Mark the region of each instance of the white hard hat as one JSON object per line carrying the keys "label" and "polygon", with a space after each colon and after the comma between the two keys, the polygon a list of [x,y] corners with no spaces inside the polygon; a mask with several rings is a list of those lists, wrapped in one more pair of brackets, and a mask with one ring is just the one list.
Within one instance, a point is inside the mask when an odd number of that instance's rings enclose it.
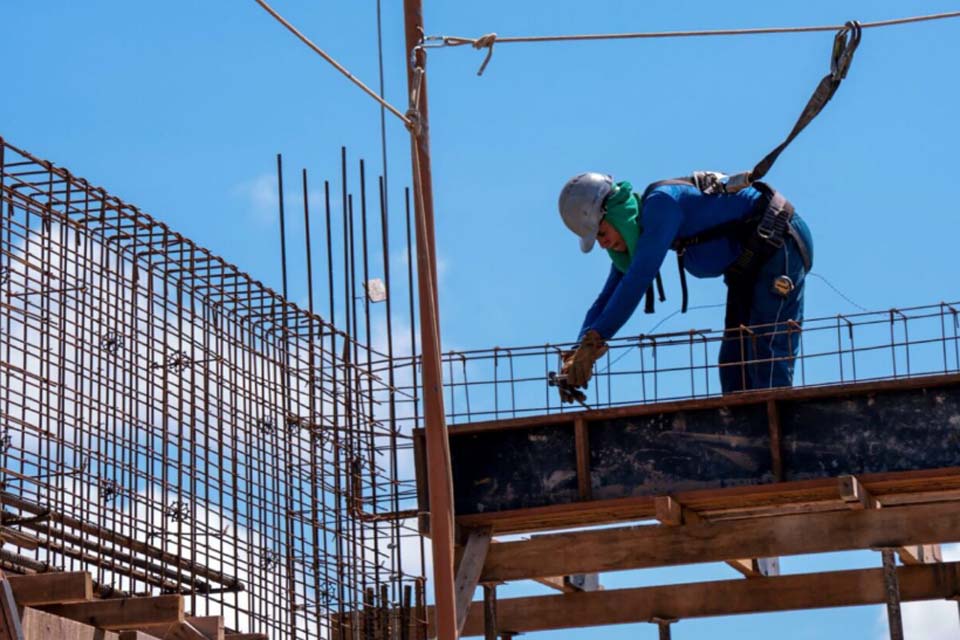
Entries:
{"label": "white hard hat", "polygon": [[595,242],[600,222],[605,214],[603,204],[605,199],[617,189],[611,176],[598,173],[583,173],[572,178],[564,185],[559,198],[559,211],[565,225],[580,238],[580,248],[585,253],[591,251]]}

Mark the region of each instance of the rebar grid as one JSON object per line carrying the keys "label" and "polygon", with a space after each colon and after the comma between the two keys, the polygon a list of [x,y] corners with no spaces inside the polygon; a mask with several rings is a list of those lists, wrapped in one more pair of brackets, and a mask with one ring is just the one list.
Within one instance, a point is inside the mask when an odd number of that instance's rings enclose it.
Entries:
{"label": "rebar grid", "polygon": [[[423,618],[424,596],[422,542],[417,535],[412,465],[399,463],[410,447],[409,436],[397,429],[398,419],[416,421],[416,412],[398,411],[391,358],[358,341],[356,302],[346,306],[346,332],[293,304],[230,264],[105,191],[0,139],[0,466],[4,567],[20,570],[91,570],[102,594],[184,593],[192,615],[224,615],[227,627],[277,638],[340,638],[344,616],[367,615],[373,606],[385,616],[378,629],[399,628],[390,618],[405,610]],[[353,201],[344,214],[344,270],[354,271]],[[331,309],[333,313],[333,263],[328,183],[326,215]],[[363,208],[363,261],[367,269],[366,212]],[[348,300],[357,282],[343,274]]]}
{"label": "rebar grid", "polygon": [[[933,305],[824,317],[809,320],[739,328],[725,333],[722,329],[696,329],[680,332],[620,337],[609,341],[609,351],[598,361],[587,391],[587,406],[597,408],[707,397],[720,394],[718,351],[723,340],[735,340],[747,354],[747,345],[779,335],[801,341],[797,358],[746,359],[730,365],[746,380],[751,366],[768,365],[776,360],[791,360],[794,366],[794,386],[810,386],[960,372],[960,302],[943,302]],[[561,404],[556,389],[548,385],[549,372],[560,371],[561,353],[576,346],[570,342],[532,346],[509,347],[445,353],[444,366],[447,419],[452,425],[584,409],[580,404]],[[403,401],[413,389],[401,389]],[[375,370],[386,363],[374,363]]]}

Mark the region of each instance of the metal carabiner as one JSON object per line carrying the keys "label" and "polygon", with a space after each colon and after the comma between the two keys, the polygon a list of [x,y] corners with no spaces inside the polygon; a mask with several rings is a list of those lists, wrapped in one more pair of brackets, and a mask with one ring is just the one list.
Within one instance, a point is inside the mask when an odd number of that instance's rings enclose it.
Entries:
{"label": "metal carabiner", "polygon": [[853,58],[854,53],[860,42],[862,33],[862,27],[858,21],[848,21],[845,25],[835,36],[831,59],[831,75],[834,81],[838,82],[845,78]]}

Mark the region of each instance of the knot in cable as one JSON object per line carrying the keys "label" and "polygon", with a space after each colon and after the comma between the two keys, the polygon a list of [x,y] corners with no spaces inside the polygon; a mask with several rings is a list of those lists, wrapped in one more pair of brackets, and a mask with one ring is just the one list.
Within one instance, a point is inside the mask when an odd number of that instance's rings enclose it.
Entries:
{"label": "knot in cable", "polygon": [[482,75],[492,56],[494,44],[496,43],[497,33],[489,33],[474,40],[472,46],[477,49],[487,48],[487,54],[477,73],[478,77]]}
{"label": "knot in cable", "polygon": [[414,108],[409,108],[405,114],[406,120],[406,127],[415,137],[419,137],[422,131],[422,123],[419,111]]}

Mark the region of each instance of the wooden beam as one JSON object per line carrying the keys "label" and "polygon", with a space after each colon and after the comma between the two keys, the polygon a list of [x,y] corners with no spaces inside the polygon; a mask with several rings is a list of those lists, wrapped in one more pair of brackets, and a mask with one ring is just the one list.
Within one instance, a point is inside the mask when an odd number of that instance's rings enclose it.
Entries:
{"label": "wooden beam", "polygon": [[[685,524],[698,524],[704,522],[703,518],[695,512],[682,506],[677,500],[670,496],[657,496],[654,505],[657,519],[665,526],[677,526]],[[765,577],[772,575],[779,575],[779,560],[775,558],[759,558],[743,558],[724,561],[730,566],[746,577],[750,578]]]}
{"label": "wooden beam", "polygon": [[[838,489],[842,499],[851,509],[878,509],[883,506],[864,486],[856,476],[847,476],[838,477]],[[939,544],[917,544],[901,546],[896,550],[904,564],[928,564],[942,561],[942,552]]]}
{"label": "wooden beam", "polygon": [[97,627],[110,630],[131,629],[177,623],[184,621],[183,597],[178,595],[163,595],[152,597],[137,597],[117,599],[100,600],[82,603],[47,606],[43,608],[47,612]]}
{"label": "wooden beam", "polygon": [[588,500],[592,499],[592,488],[590,474],[590,455],[588,431],[587,424],[585,420],[581,415],[574,419],[576,463],[579,496],[581,500]]}
{"label": "wooden beam", "polygon": [[87,572],[66,572],[62,573],[47,573],[17,576],[7,576],[16,601],[19,606],[34,606],[50,604],[81,602],[93,599],[93,585],[91,575]]}
{"label": "wooden beam", "polygon": [[455,585],[456,593],[456,618],[458,633],[465,622],[469,606],[479,582],[479,578],[490,547],[492,536],[492,530],[488,527],[470,532],[464,553],[457,572]]}
{"label": "wooden beam", "polygon": [[863,485],[857,477],[848,475],[838,477],[838,491],[843,501],[852,509],[873,509],[880,508],[881,504],[877,501]]}
{"label": "wooden beam", "polygon": [[238,634],[228,634],[225,636],[226,640],[270,640],[266,634],[256,633],[240,633]]}
{"label": "wooden beam", "polygon": [[222,616],[206,616],[204,617],[187,617],[185,621],[189,623],[211,640],[224,640],[225,632],[224,622]]}
{"label": "wooden beam", "polygon": [[785,479],[782,458],[781,430],[778,404],[774,398],[767,400],[767,413],[769,440],[769,444],[771,459],[771,467],[774,477],[779,483]]}
{"label": "wooden beam", "polygon": [[[189,624],[202,634],[205,639],[212,640],[224,640],[225,630],[222,616],[209,616],[207,617],[186,617],[183,622]],[[180,638],[181,636],[171,636],[170,633],[189,633],[189,631],[176,631],[184,623],[171,623],[173,624],[154,625],[142,627],[139,630],[160,638]],[[193,636],[187,635],[182,637],[192,638]]]}
{"label": "wooden beam", "polygon": [[208,636],[200,631],[193,625],[186,621],[182,621],[171,626],[163,638],[163,640],[209,640]]}
{"label": "wooden beam", "polygon": [[140,631],[130,630],[119,632],[118,640],[163,640],[156,636]]}
{"label": "wooden beam", "polygon": [[[118,640],[118,635],[113,632],[107,632],[88,625],[51,614],[33,608],[27,607],[23,610],[22,620],[25,640]],[[144,634],[140,636],[130,636],[121,640],[157,640]]]}
{"label": "wooden beam", "polygon": [[728,560],[744,556],[769,557],[857,549],[904,546],[909,544],[960,541],[960,510],[947,505],[909,505],[886,509],[854,510],[693,524],[680,527],[643,526],[591,530],[536,536],[528,540],[503,543],[490,547],[481,582],[496,582],[562,574],[587,573]]}
{"label": "wooden beam", "polygon": [[[528,632],[630,623],[651,622],[655,619],[680,619],[845,606],[879,604],[885,602],[884,583],[881,568],[771,577],[762,581],[738,579],[723,581],[509,599],[499,599],[497,605],[498,626],[516,632]],[[902,566],[896,569],[903,601],[949,599],[960,591],[960,563],[946,563],[939,565]],[[474,602],[463,633],[463,637],[483,635],[482,602]]]}

